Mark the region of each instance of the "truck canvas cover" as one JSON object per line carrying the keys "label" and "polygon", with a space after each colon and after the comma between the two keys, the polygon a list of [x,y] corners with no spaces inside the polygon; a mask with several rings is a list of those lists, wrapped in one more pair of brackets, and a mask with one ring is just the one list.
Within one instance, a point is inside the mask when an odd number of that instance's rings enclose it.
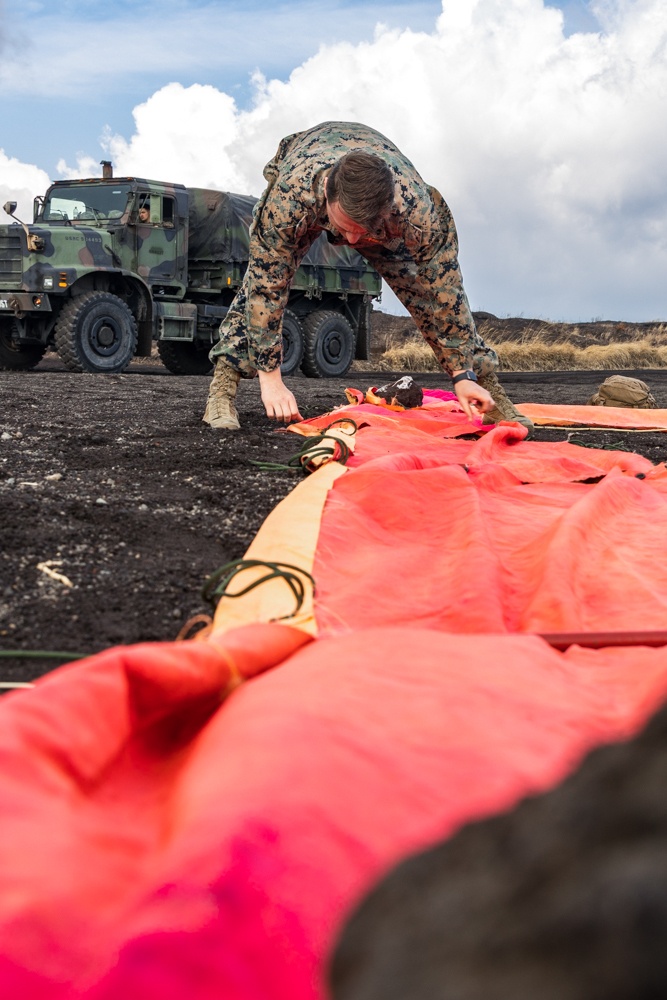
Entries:
{"label": "truck canvas cover", "polygon": [[[252,219],[252,212],[257,199],[250,196],[199,188],[189,188],[189,258],[200,260],[216,260],[231,263],[248,260],[249,230]],[[354,268],[371,269],[362,256],[348,247],[331,245],[323,233],[315,242],[301,264],[342,268]]]}

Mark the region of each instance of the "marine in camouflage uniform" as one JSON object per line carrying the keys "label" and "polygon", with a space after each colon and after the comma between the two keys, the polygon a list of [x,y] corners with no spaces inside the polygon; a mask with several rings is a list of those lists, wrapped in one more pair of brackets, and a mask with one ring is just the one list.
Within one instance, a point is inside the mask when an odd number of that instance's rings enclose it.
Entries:
{"label": "marine in camouflage uniform", "polygon": [[438,190],[426,184],[410,161],[388,139],[369,127],[355,123],[328,122],[282,139],[276,154],[263,170],[268,185],[255,208],[250,233],[249,263],[244,280],[220,328],[221,339],[211,350],[211,360],[222,358],[244,378],[252,377],[259,371],[272,371],[281,364],[282,318],[292,279],[303,257],[323,230],[333,245],[347,242],[328,219],[324,176],[342,156],[353,150],[371,153],[385,160],[395,177],[394,207],[376,230],[361,238],[354,246],[382,276],[408,310],[445,371],[472,369],[481,377],[497,369],[497,355],[478,335],[463,286],[458,260],[458,240],[452,214]]}
{"label": "marine in camouflage uniform", "polygon": [[[293,394],[283,385],[280,375],[282,344],[282,319],[292,280],[302,259],[322,231],[331,244],[352,244],[387,282],[409,311],[443,369],[453,376],[453,384],[460,403],[469,420],[483,412],[485,422],[516,420],[532,431],[532,423],[517,411],[496,377],[497,355],[478,335],[463,287],[459,266],[457,232],[449,209],[439,192],[425,183],[409,160],[379,132],[358,123],[328,122],[282,139],[276,154],[263,171],[268,184],[255,208],[250,229],[249,262],[244,280],[220,328],[221,338],[209,354],[216,366],[203,419],[217,429],[239,429],[234,401],[239,377],[251,378],[259,372],[262,400],[270,417],[287,421],[301,418]],[[327,199],[327,177],[334,167],[355,151],[386,163],[389,201],[374,221],[360,224],[344,210],[332,193]]]}

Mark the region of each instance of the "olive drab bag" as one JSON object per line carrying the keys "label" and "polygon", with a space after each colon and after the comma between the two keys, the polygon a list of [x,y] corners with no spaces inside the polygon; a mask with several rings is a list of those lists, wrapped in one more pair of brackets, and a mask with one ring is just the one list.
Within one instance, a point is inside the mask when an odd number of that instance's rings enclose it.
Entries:
{"label": "olive drab bag", "polygon": [[657,408],[657,403],[648,386],[642,381],[636,378],[619,375],[613,375],[606,379],[600,386],[597,391],[588,401],[587,405],[608,406],[631,408]]}

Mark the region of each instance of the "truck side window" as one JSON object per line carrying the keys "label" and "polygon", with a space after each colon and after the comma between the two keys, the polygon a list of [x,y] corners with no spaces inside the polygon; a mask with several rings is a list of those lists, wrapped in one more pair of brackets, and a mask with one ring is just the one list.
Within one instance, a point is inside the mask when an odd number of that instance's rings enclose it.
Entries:
{"label": "truck side window", "polygon": [[163,200],[163,225],[166,227],[173,228],[174,224],[175,208],[175,203],[173,199],[165,197]]}
{"label": "truck side window", "polygon": [[142,224],[149,224],[151,213],[150,196],[144,195],[139,198],[138,205],[137,221]]}

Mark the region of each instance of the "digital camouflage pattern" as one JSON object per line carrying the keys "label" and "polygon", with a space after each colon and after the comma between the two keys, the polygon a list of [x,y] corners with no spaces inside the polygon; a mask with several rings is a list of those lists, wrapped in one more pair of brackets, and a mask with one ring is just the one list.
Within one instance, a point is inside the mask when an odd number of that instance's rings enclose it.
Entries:
{"label": "digital camouflage pattern", "polygon": [[445,371],[473,368],[480,376],[494,371],[498,363],[496,353],[484,344],[476,329],[463,287],[458,261],[458,240],[452,215],[439,192],[425,183],[410,161],[388,139],[369,127],[355,123],[328,122],[284,138],[263,172],[268,184],[255,208],[250,233],[250,258],[245,278],[220,328],[221,339],[211,352],[211,359],[220,357],[247,378],[258,371],[272,371],[280,365],[282,316],[296,270],[316,239],[323,234],[330,245],[345,245],[345,240],[327,218],[324,175],[343,155],[354,149],[378,155],[388,163],[395,177],[394,209],[380,229],[354,246],[388,283],[408,310]]}

